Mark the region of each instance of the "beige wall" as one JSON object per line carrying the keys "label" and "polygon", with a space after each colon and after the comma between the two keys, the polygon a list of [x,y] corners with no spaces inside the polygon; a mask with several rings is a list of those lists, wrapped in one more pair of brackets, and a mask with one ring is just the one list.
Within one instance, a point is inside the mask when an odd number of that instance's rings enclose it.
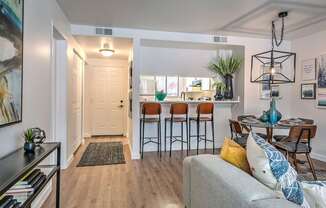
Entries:
{"label": "beige wall", "polygon": [[312,148],[313,156],[322,160],[326,161],[326,142],[325,138],[326,134],[326,109],[318,109],[316,104],[316,100],[301,100],[301,96],[300,92],[301,88],[301,83],[312,83],[305,81],[306,82],[301,81],[301,67],[302,61],[307,59],[316,58],[322,54],[326,54],[326,30],[306,37],[294,40],[292,44],[293,46],[293,51],[297,53],[297,80],[295,86],[292,90],[292,95],[293,99],[291,104],[292,108],[292,112],[293,116],[310,118],[314,119],[318,126],[317,134],[316,139],[313,140],[312,144]]}

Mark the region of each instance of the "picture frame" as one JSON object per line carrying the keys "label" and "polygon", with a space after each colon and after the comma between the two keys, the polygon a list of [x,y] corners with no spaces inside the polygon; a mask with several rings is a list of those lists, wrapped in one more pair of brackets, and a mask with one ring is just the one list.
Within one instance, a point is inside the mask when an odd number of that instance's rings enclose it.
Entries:
{"label": "picture frame", "polygon": [[271,91],[272,89],[272,97],[274,98],[281,99],[280,85],[271,85],[271,89],[270,88],[268,84],[261,84],[260,89],[260,99],[265,100],[269,100],[271,97]]}
{"label": "picture frame", "polygon": [[316,98],[316,84],[314,83],[305,83],[301,84],[301,99],[311,100],[315,100]]}
{"label": "picture frame", "polygon": [[312,81],[316,80],[316,73],[317,59],[315,58],[311,58],[313,59],[307,59],[302,61],[301,77],[302,81]]}
{"label": "picture frame", "polygon": [[2,46],[0,52],[0,65],[4,66],[1,68],[0,78],[0,127],[11,125],[22,122],[23,90],[23,59],[24,15],[24,0],[0,0],[0,8],[1,6],[0,15],[0,45]]}
{"label": "picture frame", "polygon": [[318,57],[317,62],[318,73],[317,84],[318,89],[317,90],[317,108],[326,108],[326,54],[323,54]]}

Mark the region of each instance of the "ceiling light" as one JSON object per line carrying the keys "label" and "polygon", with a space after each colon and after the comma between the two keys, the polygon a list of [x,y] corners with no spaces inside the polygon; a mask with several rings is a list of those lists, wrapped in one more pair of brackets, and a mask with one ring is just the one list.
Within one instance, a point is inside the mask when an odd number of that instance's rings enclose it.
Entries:
{"label": "ceiling light", "polygon": [[103,48],[99,49],[99,52],[103,55],[101,56],[108,57],[109,57],[113,55],[115,51],[109,48],[109,46],[107,43],[103,45]]}
{"label": "ceiling light", "polygon": [[[296,62],[296,53],[284,51],[277,50],[273,49],[275,44],[278,48],[283,41],[285,28],[284,19],[288,16],[288,12],[281,12],[278,16],[281,21],[282,25],[281,32],[281,36],[279,41],[276,36],[275,21],[272,21],[272,49],[268,51],[256,54],[252,56],[251,65],[251,74],[250,81],[256,83],[260,83],[272,85],[275,84],[280,84],[293,83],[295,82]],[[261,67],[254,67],[258,65]]]}

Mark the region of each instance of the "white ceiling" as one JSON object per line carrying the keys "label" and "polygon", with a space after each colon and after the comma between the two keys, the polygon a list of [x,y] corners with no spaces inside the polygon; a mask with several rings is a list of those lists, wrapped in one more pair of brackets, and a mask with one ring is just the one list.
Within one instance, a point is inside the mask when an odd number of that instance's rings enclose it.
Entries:
{"label": "white ceiling", "polygon": [[[88,59],[90,58],[111,59],[128,59],[130,52],[132,48],[132,40],[127,38],[116,38],[108,37],[88,36],[75,36],[76,39],[79,43],[85,52]],[[102,48],[105,43],[108,43],[110,48],[111,49],[115,50],[115,52],[113,56],[109,57],[104,57],[99,53],[99,49]]]}
{"label": "white ceiling", "polygon": [[181,32],[203,33],[214,34],[247,34],[265,36],[270,35],[271,21],[277,17],[277,13],[284,10],[289,11],[289,17],[286,23],[288,27],[288,37],[298,37],[322,30],[326,27],[326,0],[57,0],[67,15],[69,20],[74,24],[114,27],[120,27],[155,30]]}

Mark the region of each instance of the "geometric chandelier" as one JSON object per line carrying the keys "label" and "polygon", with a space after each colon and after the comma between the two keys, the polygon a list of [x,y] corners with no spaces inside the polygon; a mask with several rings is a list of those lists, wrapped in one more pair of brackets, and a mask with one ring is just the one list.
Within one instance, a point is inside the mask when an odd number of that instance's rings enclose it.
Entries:
{"label": "geometric chandelier", "polygon": [[276,50],[274,48],[274,41],[277,47],[279,47],[283,41],[284,35],[284,18],[288,16],[288,12],[282,12],[278,15],[282,21],[282,25],[280,41],[277,40],[275,28],[275,21],[272,21],[272,50],[264,52],[253,55],[251,61],[251,68],[250,81],[253,83],[261,83],[270,85],[277,84],[295,83],[296,63],[296,53]]}

